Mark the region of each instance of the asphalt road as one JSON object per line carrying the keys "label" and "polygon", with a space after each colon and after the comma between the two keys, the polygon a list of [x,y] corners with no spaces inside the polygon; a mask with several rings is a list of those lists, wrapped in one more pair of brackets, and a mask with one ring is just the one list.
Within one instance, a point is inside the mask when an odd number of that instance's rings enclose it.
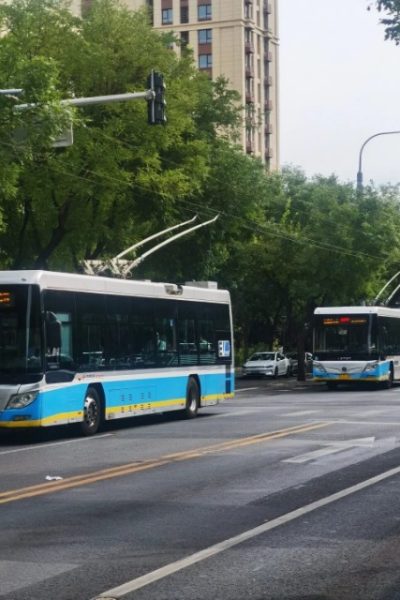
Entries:
{"label": "asphalt road", "polygon": [[235,400],[204,410],[195,421],[182,421],[171,415],[114,423],[94,438],[81,438],[71,429],[53,429],[34,434],[0,432],[0,598],[10,600],[87,600],[117,598],[129,600],[367,600],[400,600],[400,388],[381,390],[363,388],[328,391],[321,385],[280,378],[276,381],[239,380]]}

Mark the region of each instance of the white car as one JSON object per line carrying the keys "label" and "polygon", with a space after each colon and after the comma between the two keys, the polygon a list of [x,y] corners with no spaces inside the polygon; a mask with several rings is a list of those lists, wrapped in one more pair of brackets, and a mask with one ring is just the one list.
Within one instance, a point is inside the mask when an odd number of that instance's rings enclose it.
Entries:
{"label": "white car", "polygon": [[291,368],[290,360],[286,356],[279,352],[262,351],[254,354],[247,360],[243,366],[243,375],[247,376],[256,375],[261,375],[273,377],[275,378],[279,376],[286,376],[290,374]]}

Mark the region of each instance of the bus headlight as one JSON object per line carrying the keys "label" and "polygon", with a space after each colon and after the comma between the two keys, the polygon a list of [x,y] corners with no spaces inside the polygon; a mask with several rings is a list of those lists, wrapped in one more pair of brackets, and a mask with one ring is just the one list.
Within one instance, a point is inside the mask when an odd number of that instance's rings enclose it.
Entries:
{"label": "bus headlight", "polygon": [[379,363],[379,361],[375,361],[370,363],[369,363],[364,367],[363,372],[366,372],[374,370],[378,367]]}
{"label": "bus headlight", "polygon": [[313,369],[319,370],[325,373],[327,373],[326,369],[325,368],[322,364],[322,363],[315,361],[313,361]]}
{"label": "bus headlight", "polygon": [[33,391],[31,392],[27,392],[20,394],[13,395],[6,406],[6,409],[19,408],[23,408],[31,404],[36,398],[38,394],[38,391]]}

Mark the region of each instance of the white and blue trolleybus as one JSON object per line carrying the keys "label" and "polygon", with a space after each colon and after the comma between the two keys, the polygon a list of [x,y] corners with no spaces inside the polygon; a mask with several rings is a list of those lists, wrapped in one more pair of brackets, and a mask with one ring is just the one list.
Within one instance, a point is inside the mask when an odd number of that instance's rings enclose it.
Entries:
{"label": "white and blue trolleybus", "polygon": [[327,382],[328,387],[333,388],[342,382],[373,382],[380,383],[386,387],[390,387],[394,380],[400,380],[400,309],[390,308],[382,306],[354,306],[352,307],[325,307],[315,309],[314,316],[313,343],[314,347],[313,376],[314,380]]}
{"label": "white and blue trolleybus", "polygon": [[38,427],[78,423],[84,435],[94,434],[105,420],[169,411],[181,411],[182,416],[189,418],[195,417],[199,408],[214,404],[233,396],[234,388],[232,317],[229,292],[193,284],[187,286],[141,281],[131,281],[94,276],[28,270],[0,272],[0,427],[15,428]]}

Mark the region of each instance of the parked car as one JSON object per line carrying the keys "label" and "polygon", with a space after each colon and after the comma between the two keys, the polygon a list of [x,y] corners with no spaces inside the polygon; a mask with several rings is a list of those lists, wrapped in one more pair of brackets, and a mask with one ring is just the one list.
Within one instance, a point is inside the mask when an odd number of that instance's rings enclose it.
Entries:
{"label": "parked car", "polygon": [[286,356],[279,352],[261,351],[253,354],[243,365],[243,376],[249,376],[254,375],[276,377],[290,374],[290,361]]}
{"label": "parked car", "polygon": [[[290,362],[290,369],[292,374],[297,374],[298,370],[298,356],[297,352],[289,352],[285,355],[289,358]],[[312,363],[313,357],[312,353],[308,352],[305,352],[305,371],[307,372],[311,372],[312,370]]]}

